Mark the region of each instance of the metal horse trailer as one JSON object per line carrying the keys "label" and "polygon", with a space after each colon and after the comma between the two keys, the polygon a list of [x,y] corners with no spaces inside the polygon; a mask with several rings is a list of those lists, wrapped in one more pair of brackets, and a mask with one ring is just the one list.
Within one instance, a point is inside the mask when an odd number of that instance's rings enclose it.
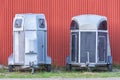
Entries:
{"label": "metal horse trailer", "polygon": [[71,70],[73,66],[85,67],[87,68],[99,66],[107,66],[108,70],[111,71],[112,71],[112,58],[110,49],[110,45],[109,38],[108,29],[107,18],[104,16],[95,15],[89,14],[85,14],[87,15],[82,15],[73,17],[72,20],[70,28],[70,57],[69,55],[66,59],[66,70]]}
{"label": "metal horse trailer", "polygon": [[9,71],[12,71],[17,67],[21,68],[19,69],[32,68],[32,70],[33,72],[35,68],[40,68],[41,66],[45,66],[47,70],[47,71],[51,71],[51,59],[48,55],[47,57],[47,24],[46,19],[44,14],[16,14],[14,18],[13,25],[13,52],[9,57],[8,59]]}

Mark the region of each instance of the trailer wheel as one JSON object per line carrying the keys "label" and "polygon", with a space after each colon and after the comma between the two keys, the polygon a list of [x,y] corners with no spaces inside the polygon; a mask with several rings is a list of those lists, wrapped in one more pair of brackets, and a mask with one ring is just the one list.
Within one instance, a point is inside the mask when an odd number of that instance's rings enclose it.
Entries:
{"label": "trailer wheel", "polygon": [[66,71],[71,71],[71,64],[66,64]]}
{"label": "trailer wheel", "polygon": [[52,68],[50,64],[48,65],[47,66],[47,72],[51,72]]}
{"label": "trailer wheel", "polygon": [[10,65],[8,66],[9,72],[13,72],[13,67],[14,66]]}
{"label": "trailer wheel", "polygon": [[108,64],[107,66],[109,71],[111,72],[112,70],[112,64]]}

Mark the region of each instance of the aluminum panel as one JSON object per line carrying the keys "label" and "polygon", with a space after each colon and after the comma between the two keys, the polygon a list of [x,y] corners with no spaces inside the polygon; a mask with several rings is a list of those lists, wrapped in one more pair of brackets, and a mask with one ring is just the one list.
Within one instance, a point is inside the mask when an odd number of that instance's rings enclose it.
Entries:
{"label": "aluminum panel", "polygon": [[74,62],[78,62],[80,60],[78,59],[79,53],[79,32],[71,32],[71,61]]}
{"label": "aluminum panel", "polygon": [[14,33],[13,37],[14,35],[13,40],[14,44],[13,42],[13,47],[14,51],[13,49],[14,56],[13,54],[14,58],[14,64],[19,65],[25,64],[24,63],[24,55],[25,49],[24,42],[25,44],[24,35],[25,35],[24,32],[20,31],[22,32],[14,32]]}
{"label": "aluminum panel", "polygon": [[107,33],[99,32],[98,33],[98,62],[107,62]]}
{"label": "aluminum panel", "polygon": [[45,61],[44,57],[45,55],[43,54],[46,54],[44,50],[45,50],[46,45],[45,44],[46,41],[44,37],[45,37],[45,34],[44,33],[46,32],[42,31],[37,31],[38,41],[37,40],[38,44],[37,43],[38,51],[38,63],[44,63]]}
{"label": "aluminum panel", "polygon": [[96,32],[81,32],[80,43],[81,44],[80,47],[80,62],[83,63],[95,63],[96,61],[95,62],[96,56],[96,42],[95,44],[96,40]]}
{"label": "aluminum panel", "polygon": [[38,45],[37,40],[37,31],[25,31],[25,53],[30,53],[30,52],[34,53],[38,53],[37,43]]}

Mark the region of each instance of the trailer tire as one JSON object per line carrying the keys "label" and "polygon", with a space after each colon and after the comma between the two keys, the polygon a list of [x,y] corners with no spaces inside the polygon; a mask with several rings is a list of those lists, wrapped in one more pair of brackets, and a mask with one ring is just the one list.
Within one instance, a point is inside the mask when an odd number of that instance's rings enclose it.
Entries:
{"label": "trailer tire", "polygon": [[47,72],[51,72],[52,68],[53,67],[49,64],[48,66],[47,64]]}
{"label": "trailer tire", "polygon": [[111,72],[112,70],[112,64],[108,64],[107,66],[109,71]]}
{"label": "trailer tire", "polygon": [[8,66],[9,72],[13,72],[13,67],[14,66],[10,65]]}
{"label": "trailer tire", "polygon": [[71,64],[66,64],[66,71],[71,71]]}

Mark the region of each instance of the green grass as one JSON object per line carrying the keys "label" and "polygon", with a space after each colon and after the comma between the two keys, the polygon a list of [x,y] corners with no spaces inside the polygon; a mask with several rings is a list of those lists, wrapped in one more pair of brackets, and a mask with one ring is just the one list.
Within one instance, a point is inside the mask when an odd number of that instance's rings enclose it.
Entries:
{"label": "green grass", "polygon": [[0,78],[100,78],[115,77],[120,77],[120,69],[114,67],[114,69],[117,71],[109,72],[107,70],[101,71],[96,71],[88,72],[84,70],[80,71],[80,70],[77,71],[73,70],[69,72],[67,72],[63,69],[64,70],[58,70],[54,71],[54,69],[52,72],[38,71],[37,70],[34,74],[30,74],[32,73],[28,71],[24,72],[8,72],[8,70],[4,69],[0,69]]}
{"label": "green grass", "polygon": [[29,72],[11,72],[13,73],[8,72],[0,73],[0,78],[99,78],[114,77],[120,77],[120,72],[78,72],[74,71],[68,72],[62,71],[64,72],[37,72],[33,74],[32,74]]}
{"label": "green grass", "polygon": [[113,67],[114,68],[120,69],[120,65],[116,64],[114,64]]}

